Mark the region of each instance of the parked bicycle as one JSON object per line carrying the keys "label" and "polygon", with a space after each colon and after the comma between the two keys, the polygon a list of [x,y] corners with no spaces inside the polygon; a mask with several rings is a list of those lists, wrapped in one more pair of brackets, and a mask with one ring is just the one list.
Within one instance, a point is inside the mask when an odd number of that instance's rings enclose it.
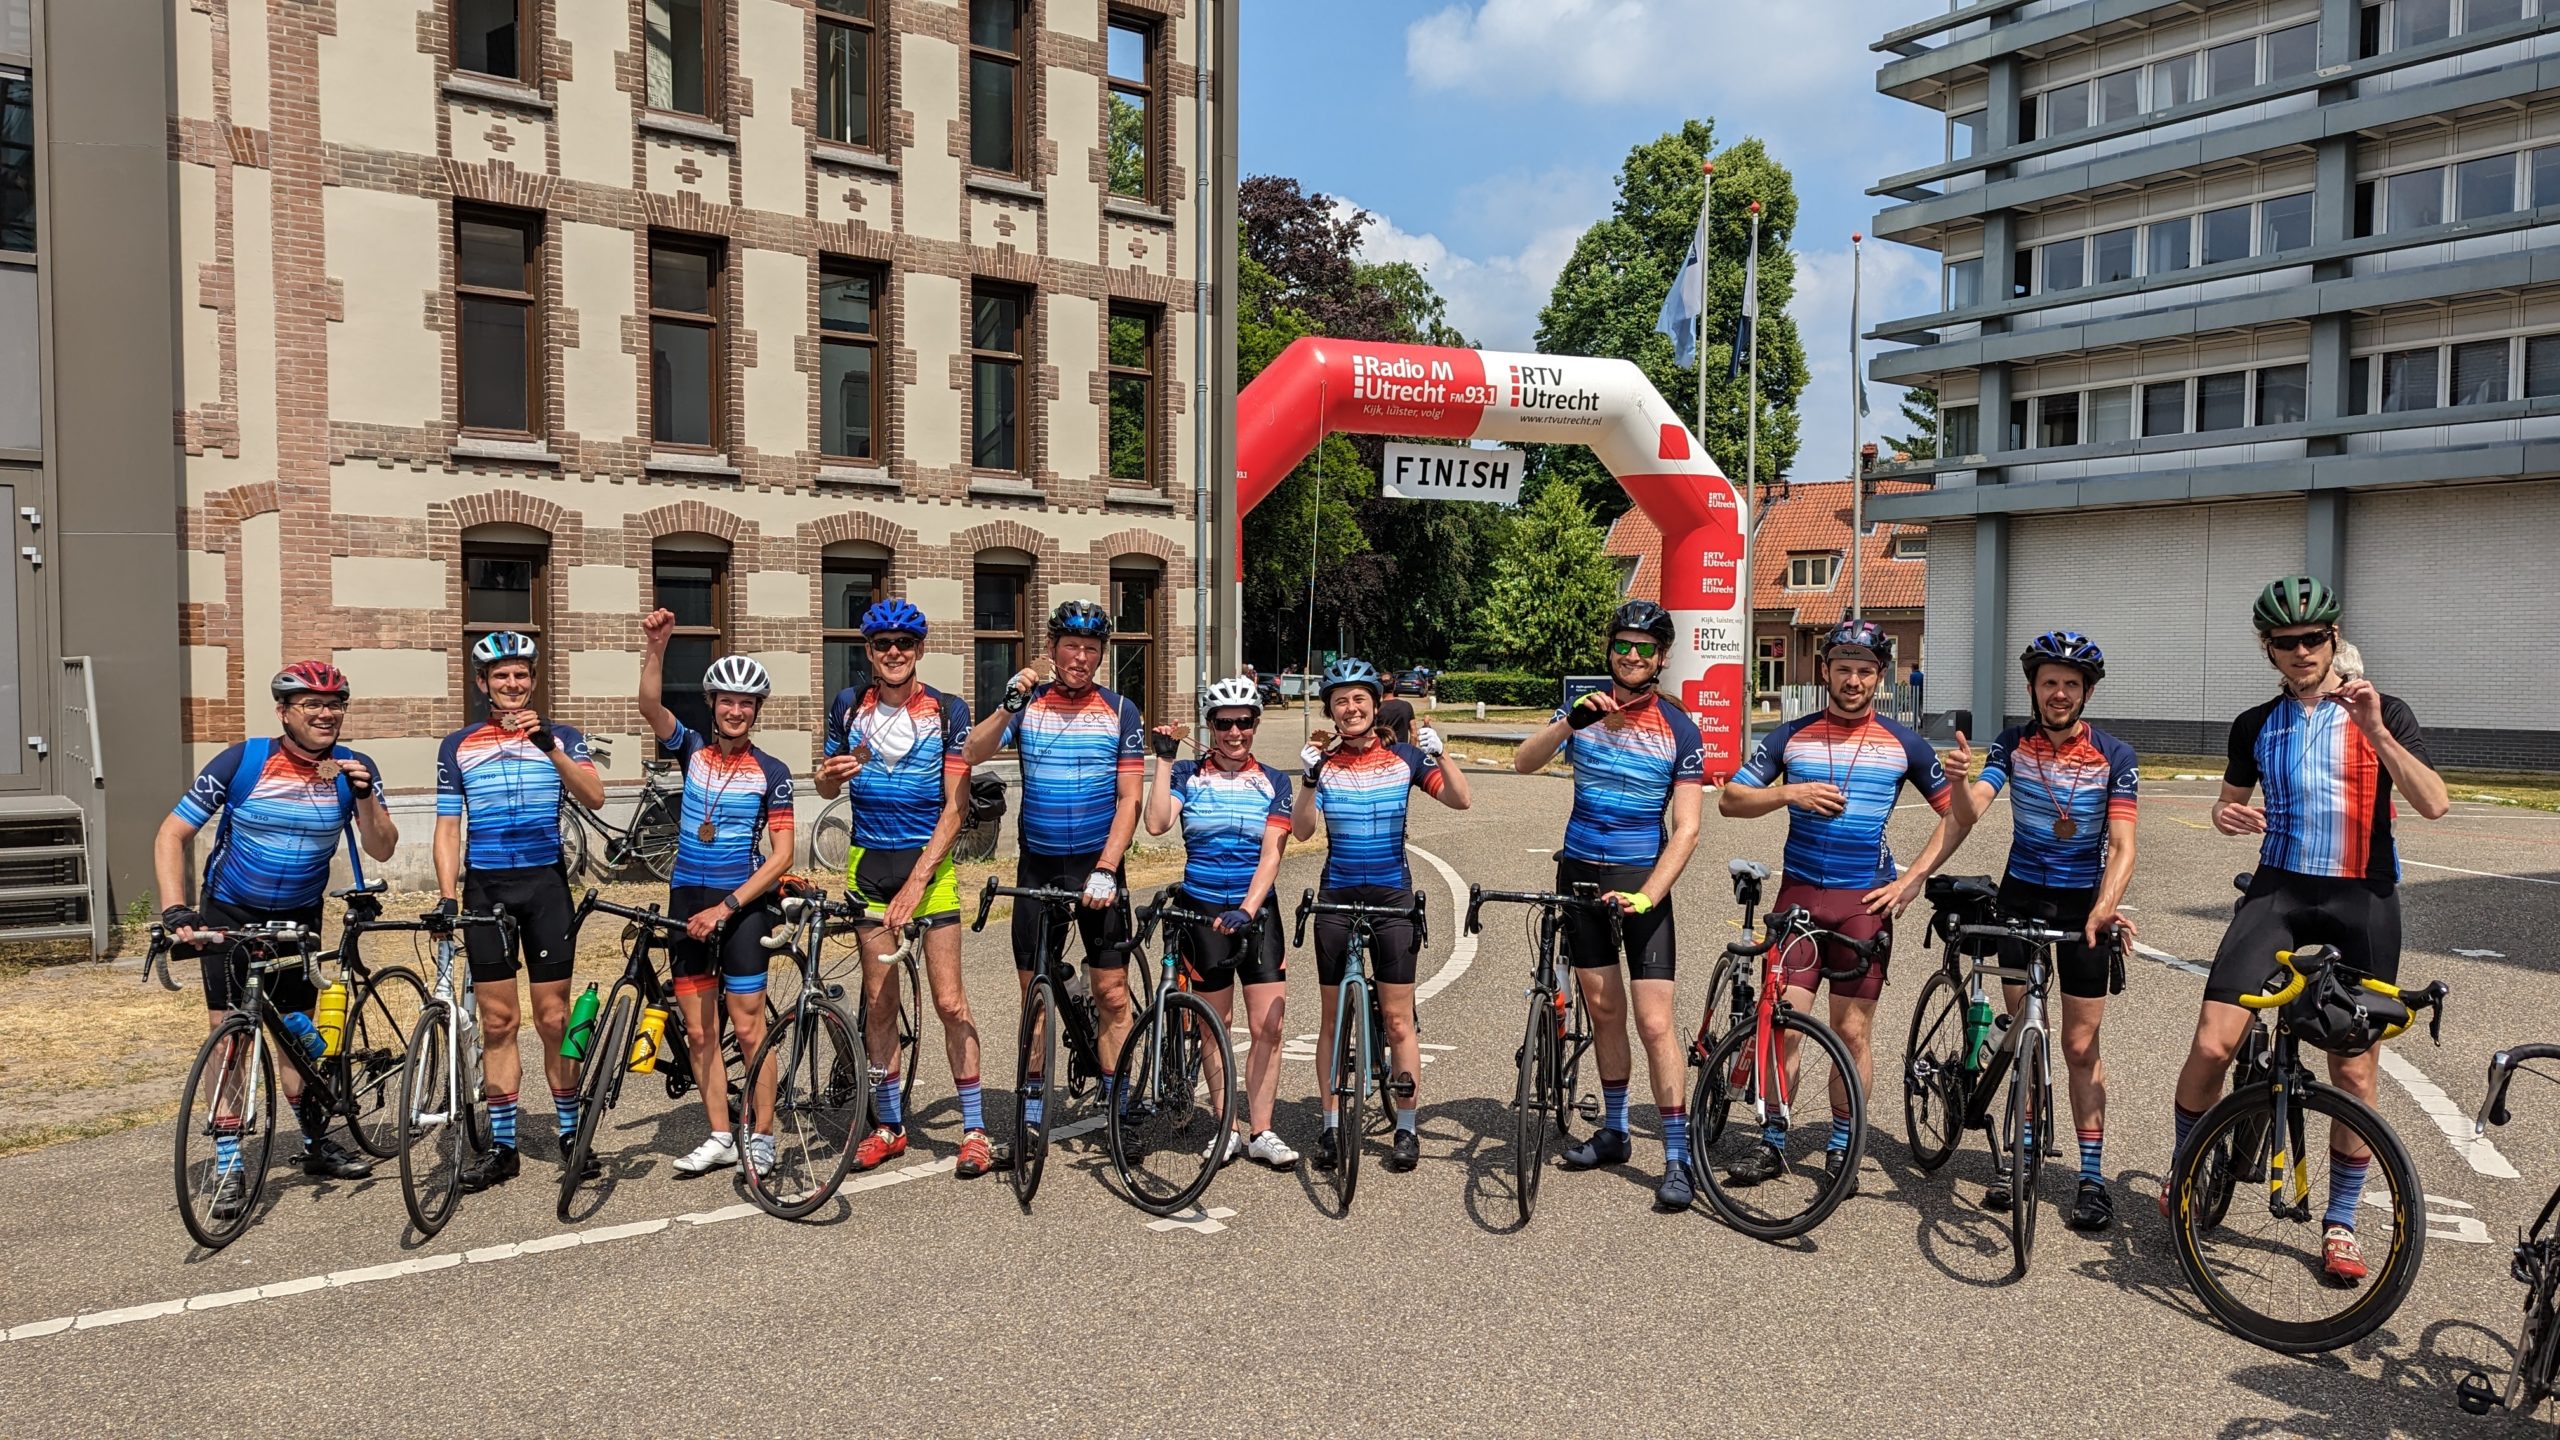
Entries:
{"label": "parked bicycle", "polygon": [[[600,879],[624,876],[635,863],[660,882],[669,881],[677,847],[682,807],[682,781],[674,760],[654,756],[642,759],[643,785],[627,820],[618,824],[564,796],[558,809],[564,871],[573,878],[594,867]],[[610,743],[602,738],[589,737],[589,754],[601,765],[611,761]]]}
{"label": "parked bicycle", "polygon": [[[1120,1102],[1106,1114],[1106,1129],[1115,1169],[1134,1204],[1154,1215],[1172,1215],[1195,1205],[1224,1162],[1238,1101],[1239,1082],[1228,1026],[1189,986],[1198,967],[1189,951],[1195,927],[1213,923],[1216,910],[1198,908],[1177,885],[1167,887],[1137,913],[1131,955],[1139,955],[1161,926],[1164,961],[1120,1055]],[[1238,950],[1250,952],[1266,916],[1258,912],[1237,937]]]}
{"label": "parked bicycle", "polygon": [[[955,862],[983,861],[994,857],[1003,818],[1008,808],[1005,783],[999,775],[978,771],[970,777],[967,815],[949,853]],[[849,792],[824,806],[810,830],[810,853],[813,866],[824,875],[843,875],[849,857],[852,831],[852,798]]]}
{"label": "parked bicycle", "polygon": [[1578,911],[1605,916],[1616,933],[1621,912],[1601,898],[1596,883],[1574,884],[1571,893],[1489,891],[1471,885],[1465,933],[1481,933],[1481,908],[1487,903],[1514,903],[1529,907],[1533,933],[1529,1004],[1522,1045],[1515,1058],[1515,1198],[1522,1225],[1530,1221],[1548,1156],[1571,1141],[1575,1121],[1596,1122],[1601,1115],[1598,1091],[1584,1082],[1583,1063],[1593,1044],[1593,1031],[1563,943],[1568,914]]}
{"label": "parked bicycle", "polygon": [[404,1205],[421,1238],[432,1238],[449,1222],[461,1191],[466,1159],[486,1152],[493,1142],[484,1083],[483,1041],[460,935],[469,926],[497,928],[504,953],[512,953],[516,923],[501,906],[489,913],[429,914],[421,918],[434,938],[434,980],[423,1012],[409,1038],[397,1106],[399,1171]]}
{"label": "parked bicycle", "polygon": [[[2492,1385],[2485,1371],[2473,1370],[2457,1383],[2457,1402],[2464,1412],[2481,1416],[2498,1407],[2530,1419],[2560,1385],[2560,1237],[2554,1234],[2555,1213],[2560,1213],[2560,1189],[2555,1189],[2511,1252],[2510,1275],[2525,1288],[2522,1325],[2516,1345],[2514,1362],[2503,1390]],[[2512,1119],[2506,1101],[2513,1077],[2520,1072],[2560,1080],[2553,1072],[2525,1068],[2533,1064],[2560,1061],[2560,1045],[2530,1044],[2500,1050],[2489,1064],[2487,1095],[2474,1122],[2475,1136]]]}
{"label": "parked bicycle", "polygon": [[[803,1219],[831,1200],[850,1171],[856,1139],[870,1107],[875,1080],[863,1044],[863,1003],[858,983],[852,1012],[845,1005],[845,987],[822,967],[829,921],[853,922],[864,910],[858,902],[827,902],[822,892],[786,893],[780,902],[783,923],[761,941],[767,950],[794,953],[800,978],[797,997],[768,1030],[746,1073],[776,1075],[773,1115],[774,1162],[768,1171],[742,1165],[741,1181],[752,1202],[783,1219]],[[922,926],[912,922],[905,928],[910,951]]]}
{"label": "parked bicycle", "polygon": [[1338,1109],[1339,1156],[1329,1173],[1337,1214],[1347,1215],[1355,1193],[1365,1129],[1364,1109],[1373,1096],[1382,1100],[1379,1119],[1389,1121],[1393,1101],[1410,1098],[1416,1091],[1415,1076],[1393,1072],[1380,1000],[1368,967],[1377,922],[1409,919],[1414,926],[1417,955],[1428,950],[1426,895],[1417,890],[1410,908],[1319,901],[1309,888],[1296,911],[1295,945],[1304,947],[1309,917],[1320,913],[1349,918],[1343,977],[1337,996],[1332,1048],[1324,1073]]}

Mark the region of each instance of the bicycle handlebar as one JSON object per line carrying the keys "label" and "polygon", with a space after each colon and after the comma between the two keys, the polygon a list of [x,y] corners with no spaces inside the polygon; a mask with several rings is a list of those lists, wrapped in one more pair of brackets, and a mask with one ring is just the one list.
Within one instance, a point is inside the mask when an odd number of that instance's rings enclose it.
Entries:
{"label": "bicycle handlebar", "polygon": [[[200,951],[236,944],[257,943],[278,947],[307,947],[319,942],[319,932],[294,921],[264,921],[231,928],[189,927],[193,939],[186,943]],[[175,993],[182,989],[171,972],[170,959],[178,943],[175,934],[157,922],[150,927],[151,942],[144,961],[142,983],[149,984],[156,976],[165,989]],[[302,957],[307,965],[310,959],[307,953]]]}
{"label": "bicycle handlebar", "polygon": [[[1159,923],[1165,921],[1189,925],[1215,925],[1218,914],[1188,905],[1189,896],[1177,883],[1160,890],[1154,899],[1136,911],[1131,948],[1142,947],[1150,941]],[[1271,913],[1266,910],[1252,911],[1248,924],[1231,934],[1241,943],[1249,944]]]}
{"label": "bicycle handlebar", "polygon": [[[2272,994],[2240,995],[2238,1002],[2244,1008],[2257,1011],[2280,1008],[2301,995],[2313,977],[2339,962],[2339,953],[2331,946],[2313,945],[2295,951],[2277,951],[2278,964],[2292,977],[2286,985]],[[2397,1001],[2411,1010],[2411,1019],[2386,1028],[2376,1043],[2386,1042],[2405,1032],[2414,1022],[2417,1010],[2430,1011],[2430,1038],[2440,1043],[2442,1003],[2450,987],[2440,979],[2418,989],[2408,989],[2361,974],[2355,976],[2359,989]],[[2310,962],[2307,970],[2301,962]]]}
{"label": "bicycle handlebar", "polygon": [[1828,940],[1852,952],[1857,958],[1856,964],[1838,969],[1820,966],[1821,978],[1837,983],[1853,982],[1863,976],[1890,947],[1890,933],[1881,933],[1862,941],[1814,924],[1810,911],[1799,905],[1770,916],[1764,928],[1764,939],[1755,943],[1731,942],[1725,948],[1725,954],[1738,959],[1759,959],[1791,936],[1817,942]]}
{"label": "bicycle handlebar", "polygon": [[[786,925],[797,926],[806,918],[812,905],[816,906],[820,918],[834,920],[859,920],[884,907],[874,907],[850,897],[840,901],[827,901],[822,891],[811,894],[795,894],[782,897],[779,902],[779,911]],[[766,950],[779,951],[789,949],[793,943],[787,933],[777,929],[763,937],[760,943]],[[902,938],[911,940],[923,931],[924,925],[920,919],[911,918],[901,929]]]}
{"label": "bicycle handlebar", "polygon": [[[2073,943],[2082,940],[2082,932],[2060,930],[2037,922],[2004,918],[1997,918],[1986,922],[1954,926],[1957,938],[2008,939],[2036,945]],[[2110,924],[2103,933],[2100,950],[2112,950],[2122,944],[2123,932],[2121,924]]]}
{"label": "bicycle handlebar", "polygon": [[2517,1069],[2528,1062],[2560,1060],[2560,1044],[2529,1044],[2503,1049],[2495,1054],[2489,1064],[2488,1093],[2474,1122],[2474,1135],[2483,1135],[2489,1125],[2505,1126],[2512,1118],[2506,1103],[2509,1087]]}
{"label": "bicycle handlebar", "polygon": [[1340,902],[1319,902],[1313,888],[1304,891],[1295,915],[1295,947],[1304,948],[1308,918],[1315,914],[1340,914],[1359,920],[1412,920],[1418,927],[1425,924],[1425,905],[1421,892],[1415,892],[1414,904],[1405,907],[1379,906]]}
{"label": "bicycle handlebar", "polygon": [[977,915],[971,927],[973,932],[982,932],[987,924],[994,901],[999,897],[1038,901],[1055,906],[1072,906],[1081,902],[1084,893],[1080,890],[1067,890],[1050,887],[1012,887],[1001,885],[994,877],[990,877],[983,890]]}
{"label": "bicycle handlebar", "polygon": [[579,905],[576,919],[581,921],[589,913],[603,913],[654,929],[671,932],[684,930],[686,923],[684,919],[664,914],[654,904],[644,909],[620,905],[603,899],[599,890],[591,889]]}
{"label": "bicycle handlebar", "polygon": [[1463,932],[1472,936],[1481,932],[1481,909],[1487,903],[1515,903],[1547,911],[1576,910],[1601,913],[1610,921],[1614,943],[1623,946],[1623,921],[1627,912],[1607,899],[1594,882],[1576,882],[1569,893],[1546,891],[1487,891],[1480,885],[1471,885]]}

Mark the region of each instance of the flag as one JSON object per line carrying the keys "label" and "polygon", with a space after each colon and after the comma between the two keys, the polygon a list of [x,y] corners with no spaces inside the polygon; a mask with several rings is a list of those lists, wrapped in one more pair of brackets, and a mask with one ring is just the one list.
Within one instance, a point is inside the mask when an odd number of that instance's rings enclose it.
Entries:
{"label": "flag", "polygon": [[1757,269],[1758,229],[1755,216],[1751,249],[1747,259],[1741,306],[1736,328],[1728,377],[1729,382],[1741,376],[1758,314]]}
{"label": "flag", "polygon": [[1681,269],[1661,307],[1656,329],[1674,341],[1676,363],[1684,368],[1696,363],[1697,326],[1704,309],[1709,215],[1707,200],[1703,197],[1699,219]]}

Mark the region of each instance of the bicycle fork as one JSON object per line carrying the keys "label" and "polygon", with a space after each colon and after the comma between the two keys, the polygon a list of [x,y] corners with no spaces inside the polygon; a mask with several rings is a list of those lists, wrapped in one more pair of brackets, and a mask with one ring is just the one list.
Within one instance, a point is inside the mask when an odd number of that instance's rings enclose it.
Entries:
{"label": "bicycle fork", "polygon": [[2271,1215],[2298,1223],[2310,1219],[2309,1203],[2310,1179],[2305,1155],[2304,1122],[2288,1088],[2279,1084],[2275,1092],[2272,1120],[2275,1137],[2267,1178]]}

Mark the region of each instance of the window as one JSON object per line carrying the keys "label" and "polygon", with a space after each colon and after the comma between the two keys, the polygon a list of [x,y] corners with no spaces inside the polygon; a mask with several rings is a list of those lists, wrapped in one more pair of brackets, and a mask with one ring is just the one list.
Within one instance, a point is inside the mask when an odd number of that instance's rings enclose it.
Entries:
{"label": "window", "polygon": [[1945,309],[1954,310],[1972,308],[1982,303],[1981,284],[1983,261],[1979,256],[1947,264],[1945,268]]}
{"label": "window", "polygon": [[2041,133],[2038,126],[2038,117],[2041,105],[2042,96],[2027,96],[2019,99],[2017,119],[2017,143],[2024,144],[2038,139]]}
{"label": "window", "polygon": [[1758,690],[1765,692],[1778,690],[1784,683],[1786,641],[1779,637],[1760,637],[1756,643],[1755,685]]}
{"label": "window", "polygon": [[2393,49],[2401,50],[2446,39],[2452,32],[2452,0],[2395,0]]}
{"label": "window", "polygon": [[[541,545],[476,543],[466,536],[461,549],[464,590],[462,646],[465,654],[484,635],[505,629],[530,635],[543,648],[548,609],[548,550]],[[464,724],[476,724],[488,715],[488,700],[475,683],[466,683]],[[554,665],[536,666],[535,709],[548,711],[549,681]]]}
{"label": "window", "polygon": [[2132,279],[2135,273],[2136,231],[2130,227],[2089,237],[2089,283],[2096,285]]}
{"label": "window", "polygon": [[2042,246],[2042,258],[2045,290],[2049,292],[2080,288],[2083,283],[2083,260],[2084,242],[2080,237]]}
{"label": "window", "polygon": [[714,734],[709,706],[701,691],[701,681],[713,661],[726,652],[725,633],[727,555],[722,551],[684,549],[671,546],[656,551],[653,569],[654,604],[673,613],[675,623],[667,646],[662,674],[662,702],[686,726],[705,736]]}
{"label": "window", "polygon": [[2186,432],[2186,381],[2178,380],[2148,384],[2142,387],[2143,431],[2144,436],[2176,435]]}
{"label": "window", "polygon": [[2378,3],[2367,4],[2360,10],[2357,57],[2361,59],[2374,57],[2382,52],[2383,21],[2383,6]]}
{"label": "window", "polygon": [[2454,167],[2454,191],[2457,218],[2468,221],[2509,213],[2518,209],[2516,195],[2517,155],[2510,153],[2464,162]]}
{"label": "window", "polygon": [[2255,374],[2255,425],[2264,426],[2301,422],[2307,418],[2307,366],[2298,364],[2263,368]]}
{"label": "window", "polygon": [[714,6],[704,0],[644,0],[645,57],[648,107],[658,110],[708,116],[711,100],[708,57],[715,52],[709,31]]}
{"label": "window", "polygon": [[2130,439],[2132,434],[2133,390],[2128,385],[2092,390],[2087,397],[2086,442],[2103,443]]}
{"label": "window", "polygon": [[969,108],[971,164],[979,169],[1017,175],[1022,168],[1022,40],[1023,0],[970,0]]}
{"label": "window", "polygon": [[1156,200],[1152,115],[1154,30],[1138,21],[1114,16],[1108,28],[1107,61],[1109,76],[1107,149],[1107,172],[1109,193],[1152,203]]}
{"label": "window", "polygon": [[2200,260],[2205,266],[2247,258],[2251,253],[2252,223],[2251,206],[2245,204],[2206,212],[2199,218],[2202,235]]}
{"label": "window", "polygon": [[2306,193],[2269,199],[2261,204],[2261,254],[2274,254],[2307,248],[2312,242],[2312,193]]}
{"label": "window", "polygon": [[1110,643],[1110,687],[1132,702],[1147,723],[1155,723],[1160,716],[1152,689],[1154,643],[1159,631],[1157,620],[1162,584],[1160,569],[1150,566],[1146,568],[1114,568],[1110,574],[1110,603],[1113,631]]}
{"label": "window", "polygon": [[1008,286],[980,283],[974,288],[972,329],[973,465],[983,470],[1018,471],[1023,468],[1020,428],[1020,416],[1027,292]]}
{"label": "window", "polygon": [[2131,118],[2140,112],[2140,68],[2135,68],[2100,77],[2094,82],[2095,120],[2100,125]]}
{"label": "window", "polygon": [[2198,433],[2242,427],[2244,423],[2248,383],[2248,372],[2227,372],[2197,377],[2195,428]]}
{"label": "window", "polygon": [[2537,208],[2560,204],[2560,146],[2540,148],[2531,153],[2531,169],[2532,205]]}
{"label": "window", "polygon": [[722,275],[722,252],[717,242],[653,236],[650,243],[651,435],[658,444],[708,450],[719,442],[721,360],[718,316]]}
{"label": "window", "polygon": [[2351,231],[2353,238],[2366,238],[2376,233],[2377,199],[2377,181],[2363,181],[2355,186],[2353,197],[2353,213]]}
{"label": "window", "polygon": [[1925,534],[1905,534],[1894,537],[1890,557],[1897,560],[1922,560],[1926,558],[1927,540]]}
{"label": "window", "polygon": [[999,705],[1008,680],[1023,668],[1026,654],[1027,593],[1029,570],[1027,564],[982,562],[975,569],[973,629],[974,710],[987,714]]}
{"label": "window", "polygon": [[2048,133],[2058,137],[2090,126],[2090,84],[2084,80],[2046,92],[2045,96]]}
{"label": "window", "polygon": [[2494,25],[2510,23],[2522,19],[2524,12],[2524,0],[2467,0],[2464,16],[2464,29],[2466,33],[2475,32]]}
{"label": "window", "polygon": [[36,250],[36,180],[31,81],[26,74],[0,70],[0,249],[33,254]]}
{"label": "window", "polygon": [[1114,305],[1109,316],[1109,477],[1148,486],[1156,479],[1150,460],[1156,410],[1155,387],[1157,317],[1152,311]]}
{"label": "window", "polygon": [[2174,220],[2156,223],[2146,227],[2148,246],[2147,274],[2155,276],[2168,274],[2188,268],[2191,264],[2191,243],[2192,221],[2185,216]]}
{"label": "window", "polygon": [[2011,451],[2018,451],[2027,448],[2027,421],[2029,402],[2023,399],[2014,399],[2009,402],[2004,449]]}
{"label": "window", "polygon": [[2151,65],[2151,88],[2152,108],[2157,111],[2187,104],[2199,98],[2197,79],[2199,58],[2196,54],[2188,53]]}
{"label": "window", "polygon": [[2500,403],[2509,396],[2510,341],[2501,339],[2456,344],[2451,347],[2452,405],[2459,406]]}
{"label": "window", "polygon": [[870,683],[870,668],[865,640],[858,626],[865,611],[884,596],[888,558],[884,555],[828,555],[822,558],[821,594],[824,688],[823,697],[830,701],[841,691]]}
{"label": "window", "polygon": [[878,268],[828,261],[821,267],[819,297],[821,353],[820,396],[821,451],[826,456],[875,461],[880,459],[880,405],[884,387],[878,383],[879,300],[882,277]]}
{"label": "window", "polygon": [[1978,109],[1967,113],[1950,117],[1948,127],[1946,159],[1951,162],[1966,159],[1982,152],[1986,142],[1987,111]]}
{"label": "window", "polygon": [[881,52],[873,0],[818,0],[818,134],[821,139],[864,148],[881,148],[875,100],[880,91],[875,59]]}
{"label": "window", "polygon": [[2385,413],[2425,410],[2438,407],[2438,350],[2430,347],[2381,355],[2381,410]]}
{"label": "window", "polygon": [[2266,70],[2268,82],[2279,82],[2313,73],[2317,66],[2317,22],[2302,24],[2265,35],[2267,62]]}
{"label": "window", "polygon": [[2038,429],[2036,442],[2039,448],[2056,448],[2079,444],[2079,396],[2075,393],[2043,396],[2037,402]]}
{"label": "window", "polygon": [[2217,97],[2252,87],[2256,82],[2256,41],[2252,38],[2208,48],[2203,55],[2208,94]]}
{"label": "window", "polygon": [[2370,357],[2359,356],[2350,358],[2348,366],[2348,381],[2345,413],[2350,416],[2361,416],[2371,412],[2372,368]]}
{"label": "window", "polygon": [[1816,590],[1827,589],[1831,586],[1837,563],[1837,555],[1829,552],[1791,554],[1789,559],[1786,588],[1793,590]]}
{"label": "window", "polygon": [[1951,457],[1980,453],[1979,418],[1978,405],[1944,406],[1940,414],[1942,456]]}
{"label": "window", "polygon": [[530,14],[531,0],[454,0],[454,68],[511,80],[531,82],[532,41],[535,33]]}
{"label": "window", "polygon": [[540,417],[538,384],[541,368],[537,302],[541,284],[538,216],[457,208],[454,221],[459,419],[461,429],[531,435]]}
{"label": "window", "polygon": [[2012,251],[2012,298],[2023,298],[2034,293],[2035,253],[2031,247],[2019,246]]}
{"label": "window", "polygon": [[2525,345],[2525,395],[2529,398],[2543,398],[2560,394],[2560,334],[2530,337]]}

